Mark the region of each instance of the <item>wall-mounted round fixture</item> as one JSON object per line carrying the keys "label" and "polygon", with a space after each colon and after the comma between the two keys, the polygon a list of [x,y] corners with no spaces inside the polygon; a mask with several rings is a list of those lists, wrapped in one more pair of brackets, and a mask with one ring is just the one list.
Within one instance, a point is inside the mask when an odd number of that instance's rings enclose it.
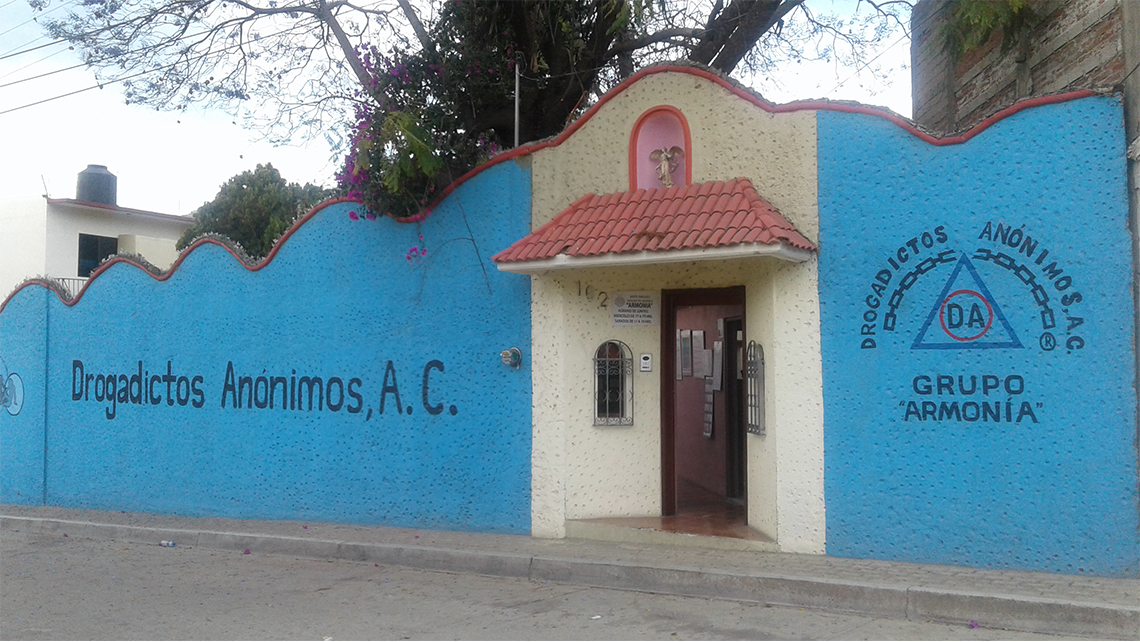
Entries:
{"label": "wall-mounted round fixture", "polygon": [[500,355],[502,363],[517,369],[521,367],[521,363],[522,355],[520,350],[514,346],[510,348],[502,351]]}

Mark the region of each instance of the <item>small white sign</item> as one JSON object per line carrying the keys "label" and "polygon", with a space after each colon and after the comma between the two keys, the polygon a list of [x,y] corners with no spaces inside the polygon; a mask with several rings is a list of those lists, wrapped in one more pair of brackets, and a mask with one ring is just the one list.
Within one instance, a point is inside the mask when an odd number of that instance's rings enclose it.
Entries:
{"label": "small white sign", "polygon": [[658,326],[658,312],[659,306],[657,293],[650,291],[641,292],[615,292],[612,299],[612,311],[613,325],[618,326],[628,325],[651,326]]}
{"label": "small white sign", "polygon": [[694,340],[693,357],[693,376],[698,378],[713,377],[713,351],[706,349],[700,349],[696,347],[696,343]]}

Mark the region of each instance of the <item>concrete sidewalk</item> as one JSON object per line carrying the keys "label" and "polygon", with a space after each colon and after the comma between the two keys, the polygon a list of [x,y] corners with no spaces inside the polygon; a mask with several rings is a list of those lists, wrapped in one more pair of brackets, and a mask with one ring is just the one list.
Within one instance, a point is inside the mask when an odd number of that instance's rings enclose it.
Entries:
{"label": "concrete sidewalk", "polygon": [[695,546],[618,543],[577,539],[547,540],[523,536],[444,532],[289,521],[253,521],[39,507],[0,505],[0,530],[28,531],[72,537],[157,544],[166,539],[179,545],[359,562],[699,597],[717,598],[918,620],[974,622],[987,627],[1121,639],[1140,639],[1140,579],[1113,579],[1016,571],[999,571],[794,554],[720,550]]}

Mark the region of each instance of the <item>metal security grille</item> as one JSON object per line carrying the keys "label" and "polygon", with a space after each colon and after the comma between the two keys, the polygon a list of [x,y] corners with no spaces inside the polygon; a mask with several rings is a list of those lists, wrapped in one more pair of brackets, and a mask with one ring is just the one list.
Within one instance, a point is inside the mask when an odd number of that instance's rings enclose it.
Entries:
{"label": "metal security grille", "polygon": [[766,435],[764,400],[764,355],[762,346],[751,340],[747,347],[745,370],[745,375],[747,390],[747,432],[761,436]]}
{"label": "metal security grille", "polygon": [[595,389],[595,416],[594,425],[632,425],[633,390],[632,385],[632,358],[630,349],[623,342],[610,340],[604,343],[597,349],[594,359]]}

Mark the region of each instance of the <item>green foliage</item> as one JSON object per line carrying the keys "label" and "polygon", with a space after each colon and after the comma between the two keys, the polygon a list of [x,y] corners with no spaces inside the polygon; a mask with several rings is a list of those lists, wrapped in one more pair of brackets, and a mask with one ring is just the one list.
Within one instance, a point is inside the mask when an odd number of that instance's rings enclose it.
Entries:
{"label": "green foliage", "polygon": [[521,59],[527,79],[522,86],[522,140],[533,140],[559,132],[593,85],[600,65],[596,55],[604,55],[615,34],[635,24],[644,10],[625,2],[477,2],[465,0],[446,3],[431,30],[432,48],[394,47],[385,54],[372,47],[359,52],[361,61],[375,81],[364,94],[346,168],[337,178],[350,197],[359,198],[370,212],[398,217],[416,216],[453,180],[512,143],[514,122],[514,67]]}
{"label": "green foliage", "polygon": [[[121,85],[128,103],[181,111],[194,104],[223,107],[276,143],[324,136],[338,151],[352,146],[339,180],[344,190],[365,204],[369,215],[417,216],[448,184],[515,139],[515,71],[521,68],[519,141],[534,141],[558,134],[601,95],[644,66],[683,58],[727,74],[743,63],[760,82],[784,62],[827,58],[861,71],[875,73],[868,49],[903,27],[909,0],[857,0],[850,18],[814,13],[815,0],[434,0],[364,3],[323,0],[271,0],[259,2],[204,0],[84,0],[56,5],[46,0],[28,0],[49,37],[68,41],[102,84]],[[267,251],[266,242],[245,237],[251,253]],[[335,125],[350,121],[348,142]],[[382,51],[368,43],[384,43]]]}
{"label": "green foliage", "polygon": [[[751,52],[785,50],[801,60],[804,48],[815,50],[819,57],[840,57],[839,48],[857,52],[889,36],[902,21],[897,15],[876,9],[867,19],[846,22],[809,13],[801,0],[720,0],[707,6],[685,0],[558,0],[528,1],[450,0],[440,4],[430,29],[418,35],[419,41],[399,43],[384,51],[366,46],[355,51],[367,79],[360,93],[350,150],[338,181],[349,197],[361,200],[369,214],[404,218],[421,216],[448,184],[515,141],[515,67],[521,71],[519,94],[519,141],[530,142],[557,135],[596,99],[643,66],[685,57],[728,74],[740,61],[752,62]],[[868,66],[855,54],[853,64]]]}
{"label": "green foliage", "polygon": [[1002,53],[1008,52],[1017,42],[1019,37],[1032,26],[1037,17],[1029,0],[959,0],[952,4],[951,19],[947,25],[946,36],[948,48],[956,58],[986,44],[995,32],[1002,34]]}
{"label": "green foliage", "polygon": [[229,179],[211,202],[205,204],[192,213],[196,223],[178,240],[177,249],[184,249],[198,237],[209,233],[222,235],[238,243],[251,257],[262,258],[268,253],[278,238],[301,216],[318,203],[333,195],[334,191],[307,183],[303,186],[296,183],[287,183],[271,164],[259,165],[252,171],[246,171]]}

